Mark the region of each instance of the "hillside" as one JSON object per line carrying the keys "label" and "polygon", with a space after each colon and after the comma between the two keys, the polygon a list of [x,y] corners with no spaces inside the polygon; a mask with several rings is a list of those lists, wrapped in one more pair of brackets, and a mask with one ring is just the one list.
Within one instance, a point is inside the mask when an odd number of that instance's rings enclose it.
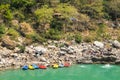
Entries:
{"label": "hillside", "polygon": [[24,45],[28,45],[34,43],[40,43],[42,44],[49,40],[64,40],[69,42],[70,41],[74,40],[78,43],[83,42],[91,42],[96,40],[101,41],[116,40],[120,41],[120,8],[119,3],[120,5],[120,0],[0,0],[0,41],[2,46],[6,46],[9,49],[13,49],[16,47],[20,47],[18,48],[24,49]]}

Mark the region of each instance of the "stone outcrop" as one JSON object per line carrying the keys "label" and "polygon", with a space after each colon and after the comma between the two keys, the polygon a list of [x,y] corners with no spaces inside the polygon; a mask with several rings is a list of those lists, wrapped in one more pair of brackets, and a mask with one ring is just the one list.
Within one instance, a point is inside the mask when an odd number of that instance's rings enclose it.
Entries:
{"label": "stone outcrop", "polygon": [[[20,53],[19,50],[19,48],[15,48],[14,50],[10,50],[4,47],[0,47],[0,69],[4,67],[7,68],[12,67],[16,68],[20,68],[22,66],[26,64],[26,65],[33,64],[44,64],[48,66],[50,66],[54,63],[65,63],[63,62],[68,61],[72,64],[76,64],[74,63],[81,64],[90,64],[94,63],[105,64],[120,64],[120,49],[118,48],[116,48],[111,45],[110,48],[105,47],[106,42],[104,45],[104,49],[103,47],[103,43],[101,41],[102,47],[97,45],[93,43],[92,44],[87,43],[75,44],[68,45],[64,44],[64,42],[55,41],[53,42],[49,41],[48,46],[38,45],[35,46],[35,45],[26,46],[25,48],[25,52],[24,53]],[[64,46],[59,46],[61,44]],[[59,44],[56,46],[54,45]]]}
{"label": "stone outcrop", "polygon": [[114,41],[113,41],[112,45],[114,46],[112,47],[119,48],[120,48],[120,42],[116,40]]}
{"label": "stone outcrop", "polygon": [[93,43],[96,47],[103,48],[104,48],[104,44],[102,42],[96,41]]}

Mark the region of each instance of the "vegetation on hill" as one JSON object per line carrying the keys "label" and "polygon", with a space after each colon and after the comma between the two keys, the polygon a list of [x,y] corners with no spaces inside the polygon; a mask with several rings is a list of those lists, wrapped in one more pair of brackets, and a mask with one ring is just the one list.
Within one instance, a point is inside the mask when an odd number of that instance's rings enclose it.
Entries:
{"label": "vegetation on hill", "polygon": [[94,40],[103,40],[116,39],[120,40],[120,28],[119,30],[120,24],[120,0],[0,0],[0,40],[2,40],[5,36],[9,36],[10,39],[13,40],[17,42],[19,37],[24,38],[24,44],[31,44],[32,42],[36,42],[43,43],[43,42],[48,40],[49,39],[54,40],[58,40],[62,39],[67,40],[74,40],[78,43],[82,42],[80,41],[90,42]]}

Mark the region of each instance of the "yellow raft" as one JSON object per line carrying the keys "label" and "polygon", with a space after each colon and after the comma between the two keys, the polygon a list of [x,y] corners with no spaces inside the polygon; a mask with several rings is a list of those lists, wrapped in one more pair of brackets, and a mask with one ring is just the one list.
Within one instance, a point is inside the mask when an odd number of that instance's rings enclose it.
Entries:
{"label": "yellow raft", "polygon": [[30,65],[27,67],[31,70],[34,70],[34,67]]}
{"label": "yellow raft", "polygon": [[53,64],[53,68],[55,69],[59,67],[59,65],[57,64]]}

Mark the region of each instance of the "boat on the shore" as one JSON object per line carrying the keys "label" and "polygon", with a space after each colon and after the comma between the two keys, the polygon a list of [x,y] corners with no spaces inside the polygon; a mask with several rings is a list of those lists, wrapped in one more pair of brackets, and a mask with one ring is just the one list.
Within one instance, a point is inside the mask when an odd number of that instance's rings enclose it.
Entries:
{"label": "boat on the shore", "polygon": [[39,67],[37,65],[33,64],[32,65],[34,69],[39,69]]}
{"label": "boat on the shore", "polygon": [[48,68],[44,65],[39,65],[39,68],[42,69],[46,69]]}
{"label": "boat on the shore", "polygon": [[60,66],[57,64],[53,64],[52,68],[53,67],[55,69],[56,69]]}
{"label": "boat on the shore", "polygon": [[64,67],[69,67],[70,65],[70,63],[69,62],[65,62],[64,65]]}
{"label": "boat on the shore", "polygon": [[28,66],[26,65],[25,64],[22,68],[22,70],[28,70]]}
{"label": "boat on the shore", "polygon": [[34,67],[31,65],[30,65],[27,67],[31,70],[34,70]]}
{"label": "boat on the shore", "polygon": [[64,66],[64,64],[60,63],[59,66],[59,68],[63,68]]}

